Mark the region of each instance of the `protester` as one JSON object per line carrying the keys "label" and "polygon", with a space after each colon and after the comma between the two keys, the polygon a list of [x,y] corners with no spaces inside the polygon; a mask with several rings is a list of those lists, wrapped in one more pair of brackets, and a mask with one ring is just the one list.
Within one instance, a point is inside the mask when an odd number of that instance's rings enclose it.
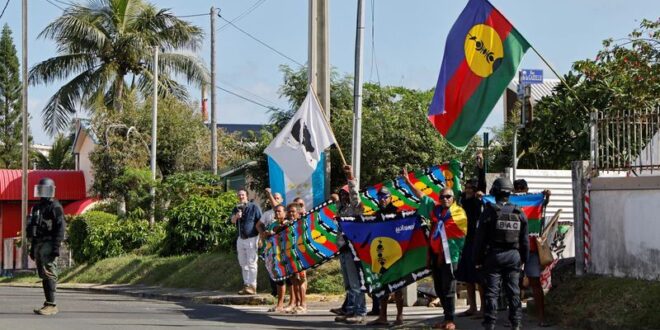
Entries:
{"label": "protester", "polygon": [[[266,188],[265,190],[267,197],[267,205],[270,205],[270,209],[264,212],[261,217],[257,224],[257,229],[261,238],[258,246],[262,247],[264,238],[265,239],[269,236],[263,234],[269,226],[273,223],[274,219],[274,210],[276,206],[282,203],[283,199],[280,193],[272,193],[271,188]],[[277,286],[275,282],[269,276],[269,280],[272,290],[271,295],[277,297]]]}
{"label": "protester", "polygon": [[241,189],[237,194],[240,203],[232,210],[231,222],[237,226],[238,235],[237,242],[237,251],[239,264],[241,267],[244,286],[238,293],[242,295],[249,295],[256,294],[257,284],[257,254],[259,234],[256,226],[262,215],[261,209],[255,203],[248,201],[247,190]]}
{"label": "protester", "polygon": [[307,212],[305,203],[304,199],[300,197],[296,197],[293,201],[293,202],[298,204],[300,209],[299,210],[300,215],[302,216],[306,214]]}
{"label": "protester", "polygon": [[477,225],[477,234],[475,239],[474,256],[475,267],[479,270],[483,269],[484,276],[485,306],[483,326],[488,330],[494,329],[497,318],[497,300],[500,289],[500,281],[503,281],[505,291],[509,305],[509,319],[512,329],[521,329],[522,315],[519,286],[518,281],[522,265],[526,263],[529,250],[527,220],[524,213],[515,205],[508,203],[509,197],[513,189],[512,183],[506,178],[501,177],[495,180],[490,192],[495,198],[496,204],[487,203]]}
{"label": "protester", "polygon": [[[366,313],[366,307],[365,294],[360,291],[360,280],[357,268],[353,259],[353,255],[345,241],[343,235],[339,235],[337,243],[340,252],[339,257],[346,295],[344,303],[341,308],[334,308],[329,311],[339,315],[335,318],[335,322],[339,322],[351,324],[360,324],[364,322]],[[337,217],[356,216],[364,214],[364,207],[360,200],[354,176],[350,165],[345,165],[343,169],[347,179],[347,186],[340,189],[336,197],[338,205],[337,212]]]}
{"label": "protester", "polygon": [[[531,287],[539,321],[538,325],[541,327],[546,327],[550,326],[545,317],[544,298],[544,294],[540,279],[541,273],[544,269],[541,269],[540,259],[538,251],[538,247],[535,238],[530,236],[529,239],[529,257],[525,265],[525,275],[529,281],[529,286]],[[529,190],[527,181],[524,179],[514,180],[514,193],[528,193]],[[543,193],[545,195],[544,206],[549,202],[551,193],[550,190],[544,190]],[[541,228],[545,225],[542,223]]]}
{"label": "protester", "polygon": [[[306,271],[301,271],[290,277],[291,281],[291,285],[295,301],[295,302],[292,308],[285,308],[286,312],[294,314],[307,313],[306,296]],[[296,203],[292,203],[287,206],[287,220],[293,223],[300,219],[300,206]]]}
{"label": "protester", "polygon": [[[278,204],[273,207],[274,215],[274,220],[272,221],[266,226],[261,234],[263,238],[268,238],[281,230],[281,228],[287,225],[286,220],[286,215],[285,206]],[[285,308],[283,305],[286,292],[286,285],[291,285],[291,280],[285,280],[274,282],[276,286],[277,305],[268,310],[268,312],[284,312]],[[295,306],[295,301],[292,294],[291,296],[290,303],[291,306]]]}
{"label": "protester", "polygon": [[444,226],[439,226],[439,222],[443,222],[449,219],[447,214],[454,201],[454,194],[452,188],[447,188],[443,189],[440,195],[440,202],[438,203],[426,195],[409,180],[407,171],[404,167],[403,176],[405,181],[416,196],[420,199],[418,213],[431,221],[431,233],[429,254],[435,290],[441,301],[444,313],[444,321],[433,326],[439,328],[451,330],[457,329],[454,322],[455,310],[455,304],[456,282],[454,275],[455,265],[452,261],[448,251],[444,251],[443,245],[447,247],[446,235],[444,232]]}
{"label": "protester", "polygon": [[[483,203],[481,199],[483,195],[477,188],[477,180],[468,180],[465,184],[460,203],[466,213],[468,222],[467,233],[456,275],[457,280],[466,283],[468,310],[461,313],[457,314],[458,317],[475,316],[481,317],[483,310],[483,302],[484,300],[482,287],[478,284],[480,280],[474,264],[473,257],[474,239],[476,232],[477,223],[482,212]],[[477,287],[480,294],[481,308],[477,310],[476,295],[476,291]]]}
{"label": "protester", "polygon": [[[367,324],[373,326],[376,325],[389,325],[387,318],[387,306],[390,296],[393,294],[397,310],[397,316],[394,325],[403,325],[403,287],[390,295],[384,296],[379,299],[373,299],[374,303],[374,307],[378,306],[379,317],[376,319]],[[381,187],[377,194],[379,208],[376,214],[377,217],[381,217],[385,214],[397,213],[397,208],[392,202],[392,197],[388,187]],[[377,309],[375,307],[372,311]]]}

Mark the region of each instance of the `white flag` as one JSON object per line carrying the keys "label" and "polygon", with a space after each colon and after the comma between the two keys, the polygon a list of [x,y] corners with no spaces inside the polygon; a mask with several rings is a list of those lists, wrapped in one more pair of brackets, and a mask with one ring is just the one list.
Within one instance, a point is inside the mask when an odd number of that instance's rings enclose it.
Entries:
{"label": "white flag", "polygon": [[320,104],[310,89],[305,99],[293,117],[265,150],[265,153],[274,159],[292,183],[298,184],[308,180],[316,168],[324,150],[336,142],[333,132],[324,118]]}

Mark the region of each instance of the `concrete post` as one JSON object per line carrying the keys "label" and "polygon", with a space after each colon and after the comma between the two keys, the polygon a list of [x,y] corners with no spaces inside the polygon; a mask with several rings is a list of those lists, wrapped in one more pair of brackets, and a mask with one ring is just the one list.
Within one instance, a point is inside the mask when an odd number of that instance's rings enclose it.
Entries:
{"label": "concrete post", "polygon": [[403,298],[404,306],[408,306],[409,307],[414,305],[417,300],[417,284],[418,283],[414,282],[403,288]]}
{"label": "concrete post", "polygon": [[584,193],[586,189],[586,178],[588,177],[589,165],[589,161],[574,161],[572,164],[573,201],[574,227],[575,251],[575,271],[577,276],[581,276],[584,275],[584,267],[585,263],[584,254],[585,251],[584,246]]}

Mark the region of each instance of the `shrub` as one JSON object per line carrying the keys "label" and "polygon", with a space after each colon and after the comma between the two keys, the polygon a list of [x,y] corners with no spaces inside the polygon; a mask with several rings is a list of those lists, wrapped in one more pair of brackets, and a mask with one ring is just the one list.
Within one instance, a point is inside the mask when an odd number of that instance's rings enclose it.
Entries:
{"label": "shrub", "polygon": [[233,249],[237,229],[228,221],[231,212],[237,201],[234,192],[226,192],[216,198],[194,195],[190,196],[179,204],[168,211],[168,222],[166,226],[166,236],[161,254],[168,255],[196,252],[206,252],[216,248],[226,251]]}
{"label": "shrub", "polygon": [[144,220],[120,220],[115,215],[98,211],[91,211],[73,218],[68,228],[68,244],[72,251],[73,258],[77,263],[94,262],[109,257],[118,256],[138,248],[147,242],[149,234],[149,229],[148,222]]}

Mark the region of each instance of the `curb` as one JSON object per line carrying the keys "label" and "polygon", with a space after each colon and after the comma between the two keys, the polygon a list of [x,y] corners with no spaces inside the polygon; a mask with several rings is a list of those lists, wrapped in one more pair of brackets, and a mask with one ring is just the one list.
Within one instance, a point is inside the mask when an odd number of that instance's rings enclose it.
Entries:
{"label": "curb", "polygon": [[[261,294],[252,296],[232,295],[209,295],[207,291],[194,291],[183,289],[174,289],[150,286],[110,285],[86,284],[70,284],[64,283],[58,285],[58,289],[91,292],[105,294],[116,294],[148,299],[153,299],[167,301],[186,302],[190,302],[206,304],[229,305],[268,305],[274,303],[274,299],[269,295]],[[0,286],[9,287],[18,287],[41,288],[41,284],[31,283],[2,283]]]}

